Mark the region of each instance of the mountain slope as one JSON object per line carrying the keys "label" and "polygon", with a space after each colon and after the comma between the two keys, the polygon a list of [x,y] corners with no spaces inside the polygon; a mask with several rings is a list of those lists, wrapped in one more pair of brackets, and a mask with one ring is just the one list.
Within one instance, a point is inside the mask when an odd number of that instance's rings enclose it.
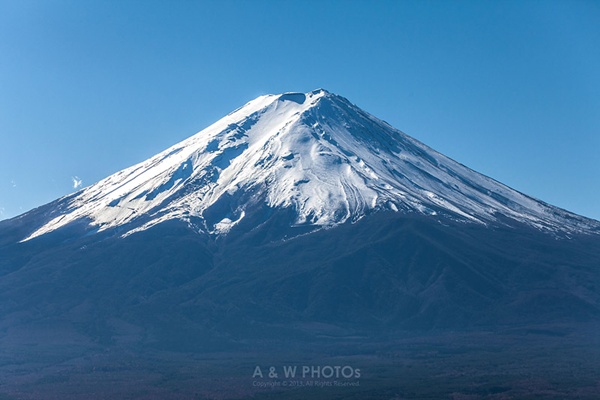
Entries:
{"label": "mountain slope", "polygon": [[376,209],[444,216],[471,223],[490,224],[523,223],[542,230],[568,233],[599,232],[600,223],[562,210],[517,192],[448,158],[363,111],[343,98],[323,90],[304,93],[260,96],[197,134],[145,161],[115,174],[75,194],[58,201],[49,211],[27,223],[35,228],[22,239],[28,240],[76,222],[83,222],[91,232],[117,228],[121,236],[145,230],[164,221],[176,219],[185,221],[197,231],[219,236],[227,233],[252,212],[260,212],[268,218],[267,210],[290,209],[289,226],[330,227],[348,221],[357,221]]}

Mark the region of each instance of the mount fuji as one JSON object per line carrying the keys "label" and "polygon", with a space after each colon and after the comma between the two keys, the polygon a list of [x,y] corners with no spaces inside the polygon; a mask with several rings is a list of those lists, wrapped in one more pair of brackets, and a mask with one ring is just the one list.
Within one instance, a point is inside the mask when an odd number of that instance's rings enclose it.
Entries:
{"label": "mount fuji", "polygon": [[[432,372],[431,347],[446,343],[435,357],[460,343],[467,343],[452,356],[482,371],[509,361],[495,354],[509,343],[543,343],[531,372],[558,369],[562,360],[546,362],[549,349],[563,348],[566,339],[574,349],[572,365],[590,363],[590,371],[597,371],[599,357],[591,357],[600,324],[600,222],[572,213],[516,191],[437,152],[335,94],[320,89],[310,92],[260,96],[198,133],[152,157],[77,192],[0,223],[0,393],[17,398],[81,398],[80,386],[89,385],[85,398],[116,398],[112,388],[129,398],[200,398],[195,383],[182,383],[201,360],[218,369],[224,366],[205,354],[225,353],[228,361],[248,352],[271,354],[268,364],[285,351],[304,361],[305,349],[314,349],[318,357],[350,355],[369,365],[382,365],[403,353],[413,364],[392,363],[391,379],[377,396],[368,391],[348,398],[416,398],[423,386],[406,393],[396,387],[398,377],[416,376],[412,364]],[[233,365],[230,380],[207,373],[204,388],[221,381],[219,395],[202,391],[203,398],[241,398],[258,390],[249,383],[243,396],[234,390],[242,379],[249,378],[257,361],[252,359],[249,374],[239,379],[240,365]],[[446,385],[447,370],[432,377],[426,389],[444,388],[423,398],[447,398],[451,393],[469,395]],[[578,397],[589,383],[583,367],[566,384],[585,388],[577,392],[561,392],[558,398]],[[531,397],[522,381],[532,374],[515,370],[515,398]],[[482,391],[488,394],[500,389],[492,380]],[[478,356],[470,356],[474,343],[484,349]],[[513,355],[518,359],[532,347],[518,348]],[[164,389],[175,378],[178,392]],[[383,382],[371,376],[377,391]],[[529,334],[542,335],[543,341],[530,339]]]}

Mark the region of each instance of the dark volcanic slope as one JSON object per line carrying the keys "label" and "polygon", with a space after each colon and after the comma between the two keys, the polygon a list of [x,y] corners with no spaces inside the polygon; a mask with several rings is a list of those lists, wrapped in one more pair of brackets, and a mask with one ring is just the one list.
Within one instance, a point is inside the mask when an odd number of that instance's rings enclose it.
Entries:
{"label": "dark volcanic slope", "polygon": [[211,349],[216,343],[265,338],[313,338],[323,335],[385,335],[404,330],[499,328],[553,323],[570,324],[597,321],[600,315],[600,241],[593,235],[562,240],[529,228],[491,228],[449,221],[444,224],[419,215],[407,216],[391,212],[374,214],[354,224],[347,224],[286,240],[272,240],[268,235],[276,230],[277,216],[261,228],[248,232],[240,230],[220,240],[200,235],[175,220],[125,238],[91,236],[73,240],[74,232],[58,231],[28,242],[2,246],[0,253],[0,298],[3,335],[9,337],[27,331],[30,336],[55,328],[108,344],[129,340],[137,344]]}

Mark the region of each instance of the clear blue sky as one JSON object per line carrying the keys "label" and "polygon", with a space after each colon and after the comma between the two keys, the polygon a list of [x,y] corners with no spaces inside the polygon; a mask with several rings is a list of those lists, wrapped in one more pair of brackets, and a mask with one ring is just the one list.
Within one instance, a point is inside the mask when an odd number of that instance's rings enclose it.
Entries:
{"label": "clear blue sky", "polygon": [[575,212],[600,220],[600,1],[160,1],[0,0],[0,219],[11,217],[74,191],[72,177],[79,177],[85,186],[148,157],[193,134],[260,94],[310,90],[322,87],[343,96],[378,117],[462,163],[530,195]]}

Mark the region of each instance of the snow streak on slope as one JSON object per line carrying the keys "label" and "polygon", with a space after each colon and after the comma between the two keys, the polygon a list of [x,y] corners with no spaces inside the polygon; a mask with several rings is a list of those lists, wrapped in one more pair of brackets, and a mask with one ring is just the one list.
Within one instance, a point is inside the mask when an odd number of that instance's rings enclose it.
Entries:
{"label": "snow streak on slope", "polygon": [[515,191],[440,154],[349,103],[346,99],[323,90],[307,93],[291,93],[261,96],[188,139],[141,163],[117,173],[63,200],[65,204],[25,240],[48,233],[77,220],[86,220],[98,231],[119,226],[125,235],[146,229],[168,219],[202,220],[200,231],[218,235],[225,234],[243,218],[251,206],[261,204],[274,208],[291,208],[295,214],[293,224],[327,226],[357,220],[374,210],[386,209],[401,212],[418,212],[431,215],[442,214],[455,219],[485,224],[509,218],[543,230],[571,232],[598,230],[599,223],[551,206]]}

